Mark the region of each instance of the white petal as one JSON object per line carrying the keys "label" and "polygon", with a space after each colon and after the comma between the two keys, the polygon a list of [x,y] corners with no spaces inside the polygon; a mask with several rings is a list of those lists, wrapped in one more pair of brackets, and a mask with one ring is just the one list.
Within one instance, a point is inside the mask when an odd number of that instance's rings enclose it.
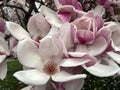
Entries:
{"label": "white petal", "polygon": [[67,58],[69,59],[65,59],[61,60],[63,61],[60,65],[60,66],[65,67],[74,67],[85,64],[86,63],[90,61],[90,59],[78,58]]}
{"label": "white petal", "polygon": [[54,0],[54,2],[58,10],[60,7],[62,7],[62,6],[59,1],[60,0]]}
{"label": "white petal", "polygon": [[41,13],[39,13],[34,15],[29,19],[28,23],[28,27],[27,25],[28,29],[28,30],[33,38],[35,38],[39,36],[41,38],[42,38],[47,35],[50,29],[50,25],[49,24],[45,18]]}
{"label": "white petal", "polygon": [[103,16],[103,15],[105,12],[105,8],[103,6],[99,5],[97,5],[94,10],[93,10],[96,15],[98,15]]}
{"label": "white petal", "polygon": [[19,71],[14,74],[15,77],[19,80],[27,84],[34,85],[43,85],[47,83],[50,77],[51,76],[46,75],[48,74],[42,73],[36,69],[32,69],[34,70],[29,70]]}
{"label": "white petal", "polygon": [[27,67],[37,67],[37,66],[41,67],[41,60],[39,55],[38,48],[32,41],[31,39],[25,39],[21,41],[20,40],[17,47],[17,51],[18,59],[22,65],[26,66]]}
{"label": "white petal", "polygon": [[108,52],[107,54],[115,61],[120,64],[120,55],[114,52]]}
{"label": "white petal", "polygon": [[79,79],[75,80],[67,82],[64,84],[65,90],[81,90],[82,86],[83,88],[84,83],[84,79]]}
{"label": "white petal", "polygon": [[62,48],[60,39],[56,36],[55,37],[53,36],[54,37],[49,37],[45,39],[40,41],[39,52],[40,56],[43,58],[57,57],[58,59],[61,58],[62,54],[63,56],[63,48]]}
{"label": "white petal", "polygon": [[0,63],[1,63],[5,60],[6,56],[7,55],[0,55]]}
{"label": "white petal", "polygon": [[6,26],[8,30],[16,39],[21,40],[27,38],[29,38],[29,36],[28,32],[27,32],[19,25],[15,23],[11,22],[6,22]]}
{"label": "white petal", "polygon": [[44,14],[47,21],[51,24],[55,26],[60,27],[62,23],[58,17],[57,18],[56,12],[55,12],[48,8],[44,6],[40,6],[42,7],[40,8],[42,13]]}
{"label": "white petal", "polygon": [[57,73],[53,75],[52,76],[52,80],[56,82],[65,82],[78,79],[82,78],[86,78],[86,75],[84,74],[79,74],[73,75],[68,73],[64,71],[62,71]]}
{"label": "white petal", "polygon": [[72,48],[73,46],[73,42],[71,34],[71,29],[72,29],[70,24],[69,23],[65,23],[64,26],[63,24],[61,28],[60,26],[60,36],[63,41],[65,45],[68,50]]}
{"label": "white petal", "polygon": [[101,77],[107,77],[112,76],[116,74],[117,74],[120,69],[119,67],[114,61],[110,60],[106,60],[104,61],[108,63],[109,64],[104,64],[98,63],[92,66],[88,67],[87,68],[84,64],[83,68],[85,69],[90,73],[96,76]]}
{"label": "white petal", "polygon": [[33,87],[35,86],[30,85],[21,89],[19,90],[33,90]]}
{"label": "white petal", "polygon": [[2,79],[2,80],[6,77],[7,71],[7,66],[6,62],[4,62],[0,64],[0,79]]}
{"label": "white petal", "polygon": [[6,55],[9,55],[8,44],[8,42],[3,39],[0,38],[0,50],[1,52],[5,52]]}

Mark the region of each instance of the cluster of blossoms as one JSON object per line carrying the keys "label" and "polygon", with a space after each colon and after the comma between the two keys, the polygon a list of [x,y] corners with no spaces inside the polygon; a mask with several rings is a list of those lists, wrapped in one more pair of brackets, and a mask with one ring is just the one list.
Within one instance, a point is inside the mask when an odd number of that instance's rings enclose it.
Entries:
{"label": "cluster of blossoms", "polygon": [[[102,77],[107,77],[112,76],[120,72],[120,68],[118,64],[120,64],[120,37],[119,39],[120,31],[120,23],[111,21],[106,23],[102,17],[105,12],[104,7],[98,4],[94,9],[87,12],[83,12],[81,3],[76,0],[54,0],[57,10],[56,12],[45,6],[40,6],[40,13],[35,14],[29,19],[27,27],[28,31],[24,30],[21,26],[13,22],[6,21],[5,23],[0,24],[3,28],[0,28],[0,67],[2,67],[4,67],[3,72],[0,68],[0,77],[5,78],[4,72],[7,72],[6,68],[5,59],[10,53],[11,49],[16,44],[13,44],[17,41],[12,41],[10,47],[8,51],[7,41],[4,40],[4,29],[8,30],[18,41],[16,51],[19,62],[23,65],[24,69],[15,73],[14,76],[19,80],[24,83],[28,85],[28,86],[20,90],[55,90],[53,89],[60,90],[80,90],[84,84],[84,80],[87,75],[81,72],[83,69],[95,76]],[[1,73],[3,76],[1,77]]]}

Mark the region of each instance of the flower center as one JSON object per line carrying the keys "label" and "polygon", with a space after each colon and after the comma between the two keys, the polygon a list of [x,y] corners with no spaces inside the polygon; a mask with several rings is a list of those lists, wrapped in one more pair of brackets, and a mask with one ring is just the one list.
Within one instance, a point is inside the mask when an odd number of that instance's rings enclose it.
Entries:
{"label": "flower center", "polygon": [[46,64],[44,66],[43,70],[46,74],[51,75],[55,74],[58,70],[57,65],[55,62],[51,61]]}

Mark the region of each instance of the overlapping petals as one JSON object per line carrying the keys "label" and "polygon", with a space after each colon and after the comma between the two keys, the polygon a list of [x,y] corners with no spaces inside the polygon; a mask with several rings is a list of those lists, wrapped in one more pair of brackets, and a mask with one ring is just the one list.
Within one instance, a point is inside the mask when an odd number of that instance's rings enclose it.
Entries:
{"label": "overlapping petals", "polygon": [[[73,75],[69,73],[65,72],[67,71],[60,70],[60,64],[62,63],[64,54],[63,53],[64,49],[61,43],[62,43],[61,39],[57,36],[56,35],[51,37],[47,37],[44,39],[40,40],[39,48],[34,46],[37,44],[33,44],[35,43],[30,41],[32,40],[26,39],[19,41],[17,49],[18,58],[21,63],[29,68],[33,68],[35,69],[26,70],[17,72],[13,75],[21,81],[27,84],[36,85],[43,85],[47,83],[50,78],[50,76],[52,80],[56,82],[67,82],[72,80],[81,79],[79,78],[84,78],[87,76],[84,74],[77,74]],[[25,52],[23,51],[24,49],[25,51]],[[33,78],[30,77],[32,76]]]}
{"label": "overlapping petals", "polygon": [[[14,37],[18,40],[17,49],[17,54],[19,62],[25,67],[28,67],[22,71],[17,71],[14,75],[16,78],[24,83],[30,85],[21,90],[46,90],[46,88],[49,85],[53,87],[57,90],[77,90],[81,89],[84,83],[84,78],[86,78],[86,74],[82,74],[82,69],[86,70],[90,73],[96,76],[101,77],[107,77],[112,76],[118,73],[120,69],[116,62],[120,64],[120,42],[119,38],[120,30],[120,23],[111,22],[105,23],[101,16],[104,14],[104,8],[99,5],[93,10],[86,12],[82,11],[81,4],[76,0],[54,0],[57,7],[57,12],[54,11],[45,6],[41,6],[40,13],[34,15],[29,19],[27,27],[28,28],[28,32],[19,25],[12,22],[6,22],[6,27]],[[5,36],[1,33],[0,34],[0,48],[0,64],[3,63],[5,69],[5,64],[4,60],[7,55],[1,52],[6,51],[7,46],[4,40],[2,38]],[[0,75],[1,78],[5,75]],[[100,3],[106,3],[105,1]],[[1,72],[5,72],[2,69]],[[3,32],[5,31],[3,30],[0,31]]]}
{"label": "overlapping petals", "polygon": [[5,39],[5,34],[4,33],[6,29],[5,28],[5,23],[1,18],[0,20],[0,79],[2,79],[2,80],[6,77],[7,71],[6,57],[10,55],[10,52],[9,48],[8,43]]}

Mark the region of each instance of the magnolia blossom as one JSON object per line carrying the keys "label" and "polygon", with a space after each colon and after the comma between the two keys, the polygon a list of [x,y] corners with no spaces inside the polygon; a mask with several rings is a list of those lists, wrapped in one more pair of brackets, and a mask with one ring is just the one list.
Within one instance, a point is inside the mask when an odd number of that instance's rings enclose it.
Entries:
{"label": "magnolia blossom", "polygon": [[[14,76],[20,80],[21,81],[29,85],[48,85],[48,81],[50,81],[53,83],[54,87],[58,90],[61,88],[65,88],[65,90],[70,90],[69,85],[69,84],[73,83],[74,85],[74,87],[70,89],[73,90],[78,86],[75,86],[79,84],[76,83],[82,84],[80,85],[79,85],[79,89],[83,86],[83,82],[84,82],[83,78],[87,77],[86,76],[85,74],[81,74],[81,69],[79,66],[77,69],[78,70],[77,73],[75,68],[74,73],[72,69],[68,71],[65,68],[70,67],[75,67],[81,65],[90,61],[94,60],[94,58],[85,53],[77,53],[74,55],[78,57],[73,58],[74,54],[71,54],[74,52],[67,52],[67,50],[73,46],[71,41],[73,40],[69,39],[69,41],[67,41],[67,38],[70,38],[71,35],[69,32],[73,30],[70,29],[72,29],[71,25],[68,23],[64,24],[60,27],[59,28],[54,26],[52,26],[48,34],[46,35],[41,39],[40,38],[38,43],[36,40],[37,39],[32,39],[29,34],[23,28],[17,24],[10,22],[6,22],[7,29],[8,29],[15,38],[19,40],[17,47],[17,54],[19,61],[23,66],[28,67],[28,69],[26,70],[20,71],[15,73]],[[65,67],[62,70],[61,67]],[[63,31],[66,29],[66,32]],[[66,47],[70,47],[68,48],[66,49]],[[44,87],[40,87],[41,89]],[[33,76],[32,78],[30,77]]]}
{"label": "magnolia blossom", "polygon": [[[75,54],[72,56],[74,57],[78,56],[76,54],[83,52],[84,53],[88,53],[90,55],[95,57],[97,59],[87,63],[84,65],[82,65],[84,69],[85,69],[92,74],[101,77],[105,77],[110,76],[116,74],[119,70],[119,66],[115,63],[113,59],[111,58],[106,54],[111,42],[111,33],[108,28],[109,27],[104,26],[104,22],[102,18],[99,14],[101,13],[103,16],[104,11],[103,7],[99,6],[96,7],[95,10],[87,12],[87,13],[84,12],[76,9],[74,5],[72,6],[64,5],[58,9],[58,13],[57,13],[60,19],[64,22],[68,22],[72,24],[74,29],[72,29],[72,37],[75,47],[76,47],[73,53],[71,54]],[[56,0],[58,5],[58,3],[62,3],[58,0]],[[100,10],[99,12],[96,10]],[[106,69],[106,70],[104,69],[105,67]],[[77,11],[79,12],[76,12]]]}
{"label": "magnolia blossom", "polygon": [[[18,57],[21,62],[25,61],[27,58],[30,61],[26,63],[29,64],[28,65],[34,69],[31,69],[17,72],[13,75],[21,81],[27,84],[36,85],[47,85],[48,80],[56,82],[67,82],[72,80],[81,79],[79,78],[84,78],[87,76],[84,74],[78,74],[72,75],[72,73],[69,73],[65,71],[61,70],[60,69],[60,65],[62,61],[63,61],[61,56],[63,55],[62,52],[62,48],[60,43],[61,42],[56,40],[57,38],[48,38],[44,41],[41,41],[39,48],[39,51],[38,48],[34,46],[34,44],[28,40],[24,40],[19,43],[18,46]],[[39,88],[45,90],[46,87],[44,86]],[[58,89],[62,87],[60,87],[55,90],[60,90]],[[23,52],[27,53],[27,55],[23,53]],[[55,42],[57,43],[55,45],[54,41]],[[53,40],[55,39],[55,41]],[[23,62],[25,63],[27,62]],[[32,79],[31,77],[32,75]],[[26,51],[23,51],[24,50]]]}

